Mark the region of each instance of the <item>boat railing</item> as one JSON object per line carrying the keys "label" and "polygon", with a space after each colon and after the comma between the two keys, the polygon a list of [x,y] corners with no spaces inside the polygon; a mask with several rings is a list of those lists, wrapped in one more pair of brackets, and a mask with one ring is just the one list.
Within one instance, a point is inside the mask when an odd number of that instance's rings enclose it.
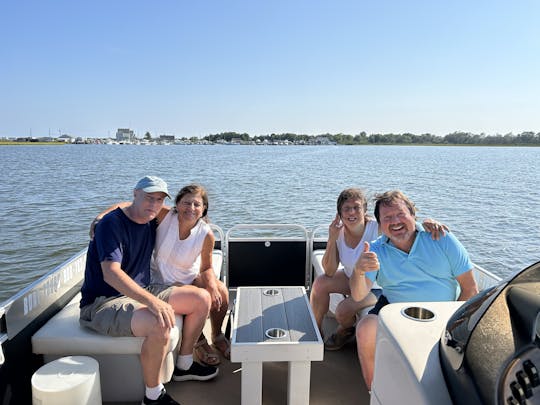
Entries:
{"label": "boat railing", "polygon": [[323,249],[326,247],[326,243],[328,239],[328,225],[327,224],[321,225],[316,226],[311,230],[310,235],[310,249],[312,253],[314,250]]}
{"label": "boat railing", "polygon": [[478,290],[481,291],[491,287],[497,284],[502,281],[502,278],[494,274],[480,266],[474,263],[473,262],[474,270],[474,276],[478,286]]}
{"label": "boat railing", "polygon": [[226,272],[222,269],[226,269],[227,263],[227,253],[225,245],[226,245],[225,240],[225,234],[222,228],[215,224],[211,223],[210,226],[215,236],[214,251],[217,250],[221,251],[222,256],[221,257],[222,260],[221,265],[222,272],[221,273],[221,280],[226,283]]}
{"label": "boat railing", "polygon": [[7,341],[13,338],[30,324],[38,322],[41,315],[46,311],[55,312],[61,309],[62,303],[71,299],[79,290],[84,276],[86,248],[27,286],[7,300],[1,303],[0,308],[0,366],[3,362],[4,357],[1,345]]}
{"label": "boat railing", "polygon": [[[479,291],[484,290],[497,284],[503,279],[473,262],[473,270]],[[328,225],[320,225],[313,228],[310,238],[310,246],[311,252],[318,249],[324,249],[324,247],[328,238]]]}
{"label": "boat railing", "polygon": [[10,339],[14,336],[46,309],[52,305],[69,292],[73,291],[73,297],[80,287],[84,276],[85,263],[86,259],[86,248],[78,253],[21,290],[9,299],[3,302],[0,311],[4,311],[2,330]]}
{"label": "boat railing", "polygon": [[209,225],[213,231],[216,238],[215,239],[215,248],[217,248],[223,250],[223,246],[225,241],[225,235],[223,229],[219,226],[215,224],[211,223]]}

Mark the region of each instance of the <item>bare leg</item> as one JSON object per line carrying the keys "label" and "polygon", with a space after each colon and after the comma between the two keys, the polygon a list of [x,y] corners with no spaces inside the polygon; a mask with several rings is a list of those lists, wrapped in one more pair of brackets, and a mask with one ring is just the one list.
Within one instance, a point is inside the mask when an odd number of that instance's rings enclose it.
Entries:
{"label": "bare leg", "polygon": [[324,275],[318,276],[313,283],[310,295],[310,302],[317,325],[322,334],[322,324],[324,317],[328,311],[330,300],[330,294],[333,293],[350,294],[349,284],[349,280],[343,271],[338,271],[331,277]]}
{"label": "bare leg", "polygon": [[366,307],[375,305],[377,301],[375,295],[370,292],[362,301],[356,302],[350,297],[346,298],[338,304],[335,314],[336,319],[339,325],[337,331],[338,334],[343,332],[347,329],[351,328],[355,325],[356,321],[356,314],[362,309]]}
{"label": "bare leg", "polygon": [[147,387],[155,387],[160,384],[160,371],[166,354],[169,341],[170,333],[169,329],[159,326],[155,316],[146,308],[141,308],[134,312],[131,323],[131,327],[134,335],[145,338],[141,348],[141,352],[140,356],[144,382]]}
{"label": "bare leg", "polygon": [[363,377],[367,387],[370,391],[374,373],[374,362],[376,342],[376,337],[378,325],[378,316],[369,314],[357,324],[356,333],[358,356],[361,365]]}
{"label": "bare leg", "polygon": [[[214,306],[211,307],[210,312],[210,318],[212,334],[212,343],[226,358],[230,358],[229,351],[230,349],[228,341],[222,337],[222,328],[223,322],[228,310],[229,300],[228,289],[222,282],[218,280],[217,285],[222,298],[222,304],[219,309]],[[204,332],[201,333],[198,339],[198,347],[196,348],[196,352],[200,360],[204,363],[210,365],[215,365],[219,364],[219,358],[216,353],[207,342]],[[216,340],[217,336],[221,336],[220,338]],[[200,285],[199,288],[203,288]]]}
{"label": "bare leg", "polygon": [[175,287],[169,298],[169,303],[173,308],[176,314],[184,315],[182,334],[182,339],[179,354],[184,355],[192,354],[194,346],[201,334],[210,309],[210,296],[206,290],[189,285],[179,287]]}
{"label": "bare leg", "polygon": [[229,297],[228,290],[224,283],[218,280],[217,282],[218,288],[222,298],[222,306],[218,309],[212,308],[210,312],[210,317],[212,333],[212,341],[214,341],[214,338],[222,334],[222,328],[223,322],[227,313],[229,305]]}

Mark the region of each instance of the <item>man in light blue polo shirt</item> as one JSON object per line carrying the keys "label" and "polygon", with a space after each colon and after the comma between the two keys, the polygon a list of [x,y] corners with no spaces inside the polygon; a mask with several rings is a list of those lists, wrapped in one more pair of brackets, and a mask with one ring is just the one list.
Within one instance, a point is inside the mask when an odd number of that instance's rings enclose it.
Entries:
{"label": "man in light blue polo shirt", "polygon": [[473,266],[465,249],[453,234],[447,233],[437,240],[431,238],[431,234],[417,229],[414,204],[402,192],[395,190],[375,196],[375,216],[379,224],[382,235],[371,244],[365,243],[363,252],[357,262],[350,280],[351,294],[354,300],[359,301],[369,292],[375,280],[382,289],[382,294],[373,310],[358,323],[356,330],[358,353],[364,379],[369,390],[372,382],[377,328],[378,322],[377,315],[380,309],[388,303],[421,301],[442,301],[467,300],[479,291],[472,273]]}

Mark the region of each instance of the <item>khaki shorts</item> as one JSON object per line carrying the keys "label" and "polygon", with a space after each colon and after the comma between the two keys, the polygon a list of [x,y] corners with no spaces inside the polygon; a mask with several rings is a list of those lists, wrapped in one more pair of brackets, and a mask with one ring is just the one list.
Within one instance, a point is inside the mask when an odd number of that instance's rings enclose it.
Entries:
{"label": "khaki shorts", "polygon": [[[125,296],[109,297],[100,296],[96,298],[93,303],[85,306],[80,309],[80,324],[101,334],[118,337],[121,336],[134,336],[131,329],[131,322],[134,311],[144,306],[134,299]],[[165,285],[150,285],[145,289],[162,300],[168,302],[173,287]]]}

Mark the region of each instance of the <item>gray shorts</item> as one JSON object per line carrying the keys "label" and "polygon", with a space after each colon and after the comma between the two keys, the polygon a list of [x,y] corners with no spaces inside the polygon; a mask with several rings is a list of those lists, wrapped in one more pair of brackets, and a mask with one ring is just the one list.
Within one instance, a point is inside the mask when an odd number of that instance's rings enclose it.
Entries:
{"label": "gray shorts", "polygon": [[[133,336],[131,328],[131,322],[134,311],[144,306],[137,301],[124,295],[115,297],[107,297],[101,296],[96,298],[94,302],[81,308],[80,311],[80,324],[101,334],[118,337],[121,336]],[[150,285],[145,289],[162,300],[168,302],[173,287],[165,285]]]}

